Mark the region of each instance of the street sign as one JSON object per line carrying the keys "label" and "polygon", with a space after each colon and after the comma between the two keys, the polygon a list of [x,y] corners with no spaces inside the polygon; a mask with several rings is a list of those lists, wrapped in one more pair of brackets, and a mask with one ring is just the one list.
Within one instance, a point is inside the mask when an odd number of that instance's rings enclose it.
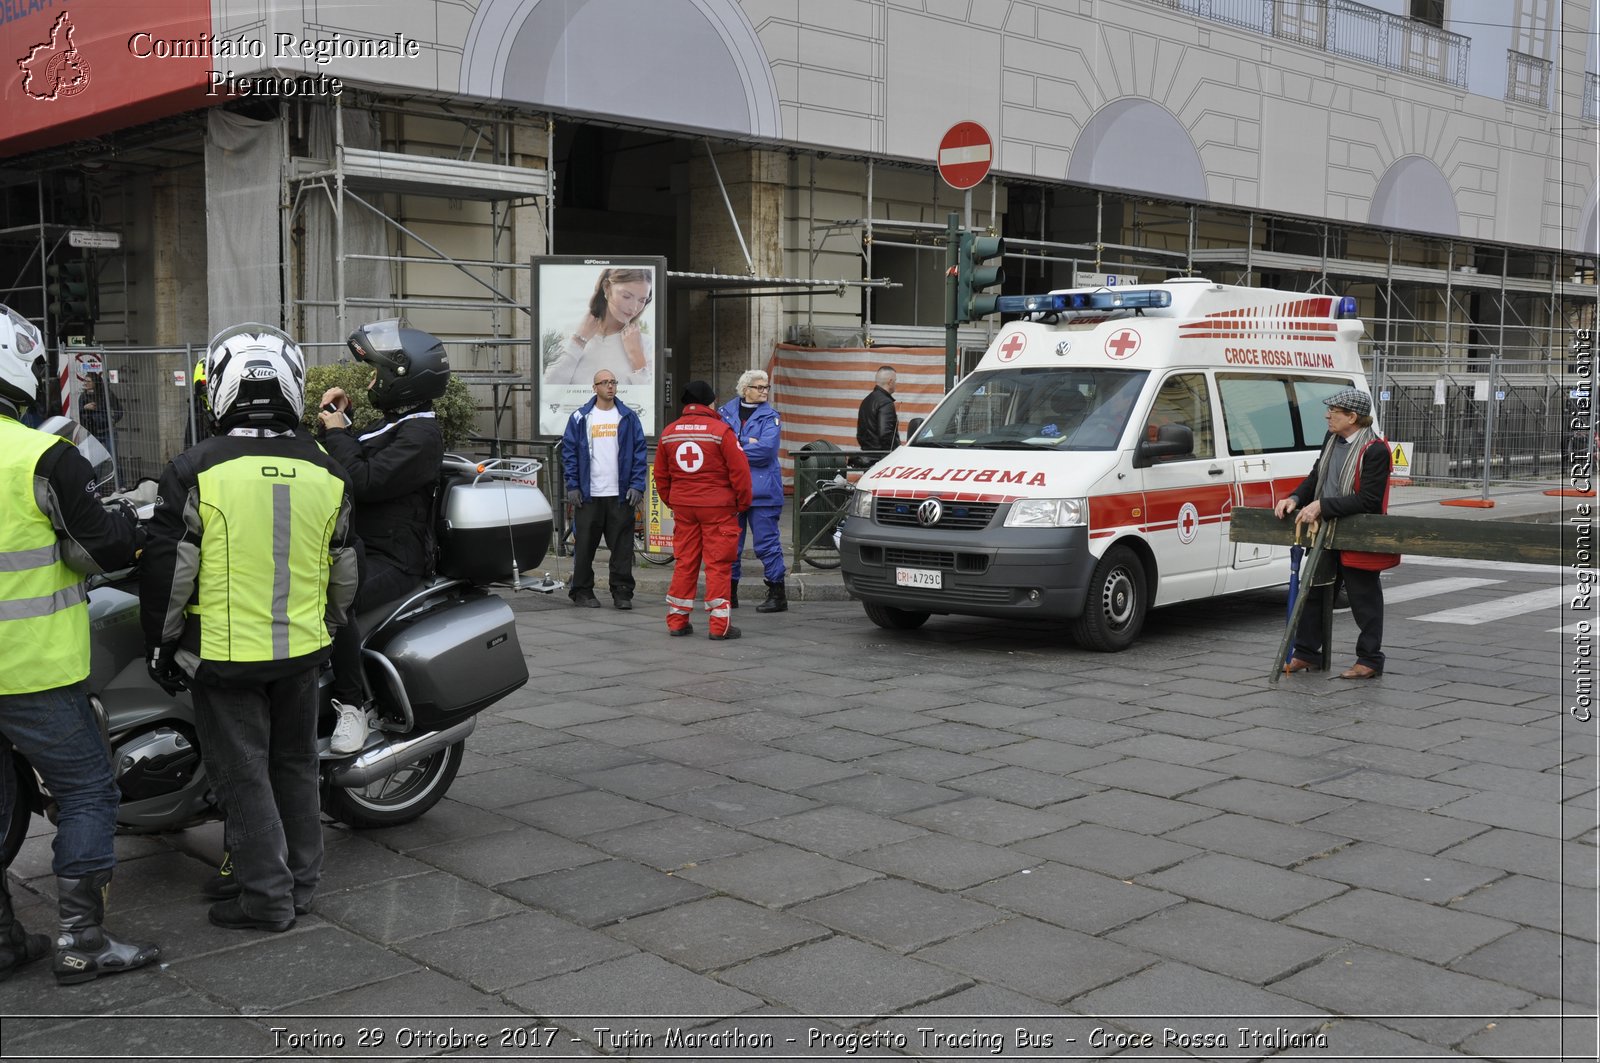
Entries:
{"label": "street sign", "polygon": [[1121,285],[1139,284],[1138,276],[1075,270],[1073,286],[1080,288],[1115,287]]}
{"label": "street sign", "polygon": [[938,147],[937,162],[940,175],[947,184],[958,190],[969,189],[981,183],[988,174],[992,163],[993,147],[990,135],[984,127],[975,122],[963,121],[952,126],[944,135]]}
{"label": "street sign", "polygon": [[68,242],[71,247],[77,248],[100,249],[119,249],[121,244],[121,238],[119,233],[114,232],[87,230],[70,230],[68,234]]}

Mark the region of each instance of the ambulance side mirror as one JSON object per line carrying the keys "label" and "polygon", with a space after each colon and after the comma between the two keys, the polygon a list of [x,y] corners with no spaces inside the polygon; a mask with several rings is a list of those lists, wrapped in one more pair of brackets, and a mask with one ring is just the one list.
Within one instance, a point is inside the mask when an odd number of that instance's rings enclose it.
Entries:
{"label": "ambulance side mirror", "polygon": [[908,443],[915,436],[925,422],[925,419],[921,417],[915,417],[910,419],[908,423],[905,437]]}
{"label": "ambulance side mirror", "polygon": [[1193,432],[1186,424],[1164,424],[1155,430],[1155,439],[1142,439],[1136,446],[1132,464],[1136,468],[1149,467],[1162,458],[1192,455],[1194,449]]}

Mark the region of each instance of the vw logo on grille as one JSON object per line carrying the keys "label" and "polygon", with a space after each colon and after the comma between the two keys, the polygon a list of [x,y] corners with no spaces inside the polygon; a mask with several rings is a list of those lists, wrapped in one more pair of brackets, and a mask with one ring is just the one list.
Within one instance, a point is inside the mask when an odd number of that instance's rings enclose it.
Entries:
{"label": "vw logo on grille", "polygon": [[932,526],[938,524],[942,517],[942,501],[936,497],[929,497],[919,505],[916,512],[918,522],[925,526]]}

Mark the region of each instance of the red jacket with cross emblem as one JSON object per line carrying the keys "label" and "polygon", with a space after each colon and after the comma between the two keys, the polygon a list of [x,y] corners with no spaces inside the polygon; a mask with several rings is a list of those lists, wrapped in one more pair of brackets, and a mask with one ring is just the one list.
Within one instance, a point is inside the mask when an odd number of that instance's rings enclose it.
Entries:
{"label": "red jacket with cross emblem", "polygon": [[749,464],[734,432],[712,408],[696,404],[684,406],[680,417],[666,427],[659,440],[655,460],[656,489],[668,507],[729,507],[737,511],[748,509],[752,503],[752,484]]}

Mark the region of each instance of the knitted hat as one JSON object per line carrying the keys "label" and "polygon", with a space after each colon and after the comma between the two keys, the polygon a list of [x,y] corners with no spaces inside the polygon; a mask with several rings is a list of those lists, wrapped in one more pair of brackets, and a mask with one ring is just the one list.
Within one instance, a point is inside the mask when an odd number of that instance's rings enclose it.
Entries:
{"label": "knitted hat", "polygon": [[707,382],[699,380],[688,382],[681,394],[680,400],[683,405],[696,404],[707,406],[712,406],[715,401],[715,392]]}
{"label": "knitted hat", "polygon": [[1370,395],[1354,387],[1346,387],[1324,400],[1324,405],[1343,409],[1357,415],[1369,415],[1372,407]]}

